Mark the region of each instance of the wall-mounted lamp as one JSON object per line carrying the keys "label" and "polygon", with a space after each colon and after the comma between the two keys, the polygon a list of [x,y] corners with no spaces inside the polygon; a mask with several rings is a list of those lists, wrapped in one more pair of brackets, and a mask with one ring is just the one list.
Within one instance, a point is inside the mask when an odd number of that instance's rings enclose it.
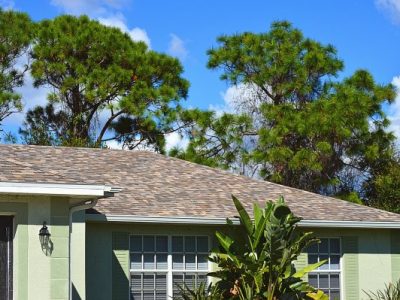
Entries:
{"label": "wall-mounted lamp", "polygon": [[39,237],[42,247],[44,246],[42,245],[46,245],[50,242],[49,241],[51,235],[49,231],[47,225],[46,227],[46,223],[44,220],[43,225],[39,232]]}

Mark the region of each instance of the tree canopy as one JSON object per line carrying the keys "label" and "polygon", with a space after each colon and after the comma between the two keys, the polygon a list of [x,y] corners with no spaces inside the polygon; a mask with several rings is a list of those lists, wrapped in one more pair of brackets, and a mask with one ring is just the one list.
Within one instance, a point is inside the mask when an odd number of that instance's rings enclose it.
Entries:
{"label": "tree canopy", "polygon": [[[183,76],[183,67],[176,58],[151,50],[142,42],[136,42],[118,29],[105,26],[85,16],[79,17],[64,15],[34,24],[26,14],[0,10],[0,124],[7,116],[22,109],[21,96],[14,89],[23,85],[24,73],[29,70],[36,87],[48,88],[47,104],[30,109],[19,132],[22,140],[27,144],[102,147],[109,141],[116,141],[131,149],[140,147],[165,152],[165,135],[177,131],[187,135],[189,142],[187,149],[172,149],[170,155],[215,167],[225,168],[243,174],[310,191],[339,197],[356,202],[363,202],[394,211],[398,197],[399,158],[395,154],[395,136],[388,131],[389,121],[382,108],[385,103],[393,103],[396,93],[393,85],[377,83],[368,70],[358,70],[346,77],[342,75],[344,63],[338,56],[335,48],[306,37],[288,22],[273,22],[269,31],[262,33],[244,33],[220,36],[215,47],[208,51],[208,68],[219,71],[222,79],[240,92],[232,102],[233,110],[222,113],[182,108],[182,100],[187,98],[189,83]],[[30,65],[22,65],[19,59],[26,54]]]}
{"label": "tree canopy", "polygon": [[106,140],[117,140],[132,149],[142,144],[162,151],[164,143],[164,134],[175,130],[176,115],[180,108],[180,100],[186,98],[189,82],[181,77],[183,69],[179,61],[172,57],[149,50],[143,42],[135,42],[126,34],[115,28],[107,27],[85,16],[78,17],[63,15],[50,20],[45,20],[39,23],[31,55],[32,60],[31,71],[36,87],[47,86],[53,91],[48,95],[48,103],[46,107],[37,107],[28,112],[24,125],[20,132],[26,142],[33,144],[40,144],[92,146],[101,146]]}
{"label": "tree canopy", "polygon": [[395,212],[400,214],[400,158],[398,152],[389,163],[385,163],[381,168],[375,168],[373,175],[368,180],[365,185],[367,192],[367,198],[369,199],[369,203],[375,207]]}
{"label": "tree canopy", "polygon": [[174,149],[171,154],[186,159],[210,165],[235,170],[244,174],[260,176],[264,179],[290,186],[315,192],[338,196],[358,202],[366,193],[366,183],[375,169],[390,161],[393,153],[394,134],[386,132],[389,122],[381,107],[385,103],[391,103],[395,97],[394,87],[390,84],[379,85],[367,70],[359,70],[347,78],[337,79],[344,66],[332,45],[325,45],[303,36],[302,32],[287,22],[274,22],[268,32],[257,34],[248,32],[218,38],[218,46],[208,51],[208,68],[222,70],[221,79],[248,91],[247,96],[235,102],[235,112],[219,116],[211,112],[192,111],[185,116],[196,121],[193,127],[188,131],[190,142],[186,151]]}
{"label": "tree canopy", "polygon": [[31,41],[34,30],[34,25],[27,14],[10,11],[4,11],[0,9],[0,127],[2,122],[2,121],[13,113],[21,110],[22,106],[21,101],[21,97],[15,90],[16,87],[22,86],[25,72],[28,67],[21,64],[18,65],[19,60],[26,52]]}

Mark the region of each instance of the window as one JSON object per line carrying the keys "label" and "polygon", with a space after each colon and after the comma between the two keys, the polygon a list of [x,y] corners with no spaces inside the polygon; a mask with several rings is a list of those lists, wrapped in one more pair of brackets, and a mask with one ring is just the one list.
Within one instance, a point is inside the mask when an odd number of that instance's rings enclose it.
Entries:
{"label": "window", "polygon": [[208,236],[173,236],[151,235],[132,235],[130,238],[130,262],[131,284],[131,300],[161,300],[169,299],[179,291],[178,286],[183,286],[184,283],[191,288],[195,288],[202,282],[207,283],[207,274],[209,271],[208,263],[209,247],[209,240]]}
{"label": "window", "polygon": [[340,293],[341,267],[340,261],[341,255],[340,242],[340,238],[321,238],[321,243],[312,245],[307,249],[308,257],[308,263],[313,264],[323,260],[327,260],[327,263],[326,263],[313,272],[309,273],[308,280],[311,285],[323,291],[328,295],[330,300],[340,300]]}

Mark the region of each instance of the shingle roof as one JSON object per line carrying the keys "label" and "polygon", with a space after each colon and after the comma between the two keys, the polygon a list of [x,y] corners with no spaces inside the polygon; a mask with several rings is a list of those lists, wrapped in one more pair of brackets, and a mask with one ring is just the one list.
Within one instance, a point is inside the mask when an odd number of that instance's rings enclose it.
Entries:
{"label": "shingle roof", "polygon": [[121,187],[122,191],[111,198],[101,199],[92,213],[115,215],[182,217],[233,217],[236,213],[231,198],[231,193],[236,196],[250,209],[253,201],[275,200],[282,195],[294,213],[307,220],[344,221],[374,221],[400,222],[400,215],[288,187],[264,181],[256,180],[242,176],[150,152],[57,147],[14,145],[0,145],[0,182],[58,183],[73,184],[102,184]]}

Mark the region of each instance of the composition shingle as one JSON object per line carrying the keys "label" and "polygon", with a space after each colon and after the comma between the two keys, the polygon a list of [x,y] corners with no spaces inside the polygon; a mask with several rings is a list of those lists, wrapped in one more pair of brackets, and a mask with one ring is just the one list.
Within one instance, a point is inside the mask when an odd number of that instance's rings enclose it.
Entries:
{"label": "composition shingle", "polygon": [[231,194],[235,195],[250,209],[254,201],[264,202],[283,196],[290,207],[296,215],[308,220],[345,221],[374,221],[400,222],[400,215],[288,187],[264,181],[256,180],[242,176],[150,152],[114,150],[16,145],[0,145],[0,182],[56,183],[75,184],[103,184],[119,187],[123,190],[111,198],[101,199],[91,213],[111,215],[123,215],[157,217],[233,217],[236,213],[231,200]]}

